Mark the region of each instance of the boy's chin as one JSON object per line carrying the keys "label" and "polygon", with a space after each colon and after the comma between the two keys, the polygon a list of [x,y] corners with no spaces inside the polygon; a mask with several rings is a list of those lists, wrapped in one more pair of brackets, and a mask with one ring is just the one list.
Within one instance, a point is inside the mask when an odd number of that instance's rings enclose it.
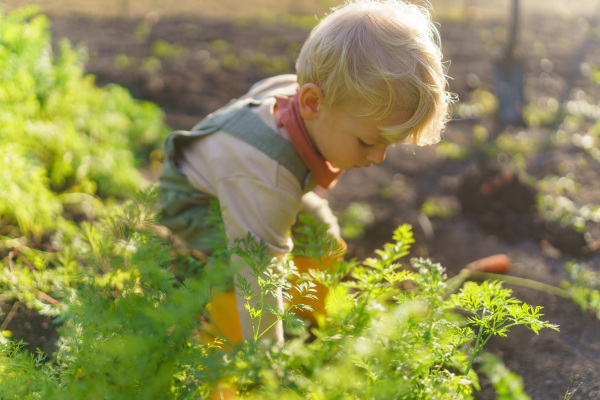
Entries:
{"label": "boy's chin", "polygon": [[340,170],[349,170],[357,168],[363,168],[368,167],[372,164],[371,163],[365,164],[345,164],[339,163],[341,164],[336,164],[330,161],[331,166]]}
{"label": "boy's chin", "polygon": [[354,166],[351,166],[346,165],[342,166],[335,166],[339,169],[344,171],[349,170],[354,168]]}

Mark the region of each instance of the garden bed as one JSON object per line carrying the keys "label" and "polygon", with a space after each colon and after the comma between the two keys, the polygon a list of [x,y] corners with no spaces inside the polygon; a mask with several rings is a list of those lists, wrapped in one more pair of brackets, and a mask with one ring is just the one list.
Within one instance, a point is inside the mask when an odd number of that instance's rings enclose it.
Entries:
{"label": "garden bed", "polygon": [[[548,182],[537,189],[557,197],[562,194],[574,201],[573,213],[585,206],[600,206],[600,158],[575,136],[585,131],[571,132],[565,117],[578,121],[597,114],[600,84],[593,84],[590,77],[600,63],[600,54],[596,46],[600,32],[595,20],[584,15],[528,12],[522,19],[520,50],[525,62],[526,102],[530,104],[526,118],[528,125],[503,128],[496,118],[494,100],[488,96],[495,92],[494,65],[506,37],[506,20],[479,17],[476,8],[472,17],[441,20],[440,31],[451,77],[450,88],[460,96],[456,119],[447,126],[444,145],[423,148],[399,147],[390,150],[386,161],[377,167],[347,172],[329,195],[332,208],[341,219],[351,203],[369,203],[374,217],[362,237],[349,241],[350,256],[363,258],[390,239],[394,227],[406,222],[414,225],[417,238],[414,255],[430,257],[444,266],[452,276],[471,261],[497,253],[507,254],[513,262],[509,274],[558,286],[568,278],[564,265],[573,260],[596,272],[600,271],[600,251],[571,252],[539,234],[539,226],[511,237],[510,230],[502,234],[486,228],[477,215],[467,215],[458,195],[469,169],[481,159],[492,158],[511,171],[517,163],[528,184]],[[56,12],[50,15],[54,41],[66,36],[72,43],[85,45],[89,55],[87,71],[95,76],[98,84],[118,83],[128,88],[135,97],[154,101],[165,111],[167,124],[174,129],[190,129],[202,116],[245,92],[252,83],[271,74],[293,72],[293,58],[307,34],[307,18],[288,17],[287,26],[263,13],[262,18],[232,21],[213,17],[165,15],[155,12],[125,17],[74,15]],[[527,391],[533,399],[559,399],[576,387],[574,399],[600,399],[600,320],[570,301],[543,292],[514,287],[516,296],[526,302],[544,307],[545,319],[560,326],[560,332],[545,330],[537,336],[523,328],[512,331],[507,339],[493,340],[486,349],[502,357],[507,367],[522,376]],[[32,324],[40,324],[44,338],[36,342],[43,346],[53,332],[46,332],[48,321],[35,319],[28,311],[12,318],[10,330],[32,342]],[[600,239],[600,225],[594,220],[582,222],[587,242]],[[551,176],[564,177],[578,186],[577,190],[561,189],[549,190]],[[478,399],[494,399],[493,390],[484,377]],[[494,148],[478,146],[477,132],[486,132],[488,145],[495,136]],[[150,179],[155,179],[157,170],[149,167],[145,172]],[[438,212],[422,213],[424,203]],[[13,305],[5,304],[2,309],[8,313]],[[593,124],[582,122],[581,129]]]}

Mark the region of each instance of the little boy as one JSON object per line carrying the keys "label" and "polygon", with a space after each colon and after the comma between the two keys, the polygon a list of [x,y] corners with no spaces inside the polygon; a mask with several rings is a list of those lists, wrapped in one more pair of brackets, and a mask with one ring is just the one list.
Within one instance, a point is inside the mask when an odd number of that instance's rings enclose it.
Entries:
{"label": "little boy", "polygon": [[[169,136],[166,145],[167,156],[160,182],[162,223],[184,239],[190,247],[209,252],[202,239],[206,236],[208,205],[211,200],[218,199],[228,240],[233,241],[250,233],[267,244],[273,256],[281,260],[293,247],[290,231],[300,213],[312,213],[329,226],[332,235],[339,237],[337,222],[326,201],[313,192],[314,188],[330,189],[343,171],[382,162],[389,146],[403,142],[424,145],[438,142],[446,120],[449,100],[437,31],[425,10],[398,0],[353,0],[334,10],[316,26],[303,46],[296,64],[296,75],[277,76],[256,83],[247,94],[205,118],[189,132],[176,132]],[[211,303],[211,316],[232,342],[252,339],[252,328],[243,300],[232,292],[216,294]],[[241,273],[258,292],[258,284],[251,276],[249,266],[244,266]],[[282,342],[282,326],[279,322],[270,337]],[[278,295],[269,301],[281,308],[282,298]]]}

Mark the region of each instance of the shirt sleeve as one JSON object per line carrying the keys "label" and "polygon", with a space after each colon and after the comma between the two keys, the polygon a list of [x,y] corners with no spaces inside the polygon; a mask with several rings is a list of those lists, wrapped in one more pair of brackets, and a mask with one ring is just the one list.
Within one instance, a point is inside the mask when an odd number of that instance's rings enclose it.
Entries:
{"label": "shirt sleeve", "polygon": [[245,141],[221,131],[194,142],[184,152],[179,166],[192,185],[199,190],[213,195],[218,198],[227,236],[230,241],[243,238],[249,233],[266,243],[274,256],[280,256],[289,252],[293,247],[289,232],[302,207],[302,190],[295,176],[284,167]]}
{"label": "shirt sleeve", "polygon": [[256,238],[264,241],[269,247],[274,256],[280,256],[291,251],[293,246],[290,236],[290,229],[295,222],[301,206],[298,197],[293,193],[254,178],[245,177],[229,177],[218,181],[217,191],[221,206],[221,210],[227,236],[230,241],[245,237],[248,232]]}

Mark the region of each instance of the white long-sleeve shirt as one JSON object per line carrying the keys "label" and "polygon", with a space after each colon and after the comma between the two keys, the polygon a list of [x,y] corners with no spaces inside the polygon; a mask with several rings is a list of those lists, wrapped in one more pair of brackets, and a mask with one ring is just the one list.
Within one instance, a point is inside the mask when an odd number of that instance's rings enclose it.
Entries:
{"label": "white long-sleeve shirt", "polygon": [[[333,234],[339,235],[337,221],[328,206],[328,202],[311,192],[305,194],[297,178],[286,168],[260,150],[243,140],[223,131],[219,131],[193,142],[187,148],[179,149],[178,167],[194,188],[217,197],[220,204],[227,237],[230,241],[245,237],[248,232],[268,245],[274,256],[281,256],[291,251],[293,246],[290,236],[290,230],[300,212],[307,212],[315,215],[329,225]],[[258,82],[240,100],[248,97],[264,99],[261,105],[251,109],[270,127],[288,141],[289,136],[285,128],[277,124],[274,114],[275,95],[293,96],[297,89],[296,75],[281,75]]]}

